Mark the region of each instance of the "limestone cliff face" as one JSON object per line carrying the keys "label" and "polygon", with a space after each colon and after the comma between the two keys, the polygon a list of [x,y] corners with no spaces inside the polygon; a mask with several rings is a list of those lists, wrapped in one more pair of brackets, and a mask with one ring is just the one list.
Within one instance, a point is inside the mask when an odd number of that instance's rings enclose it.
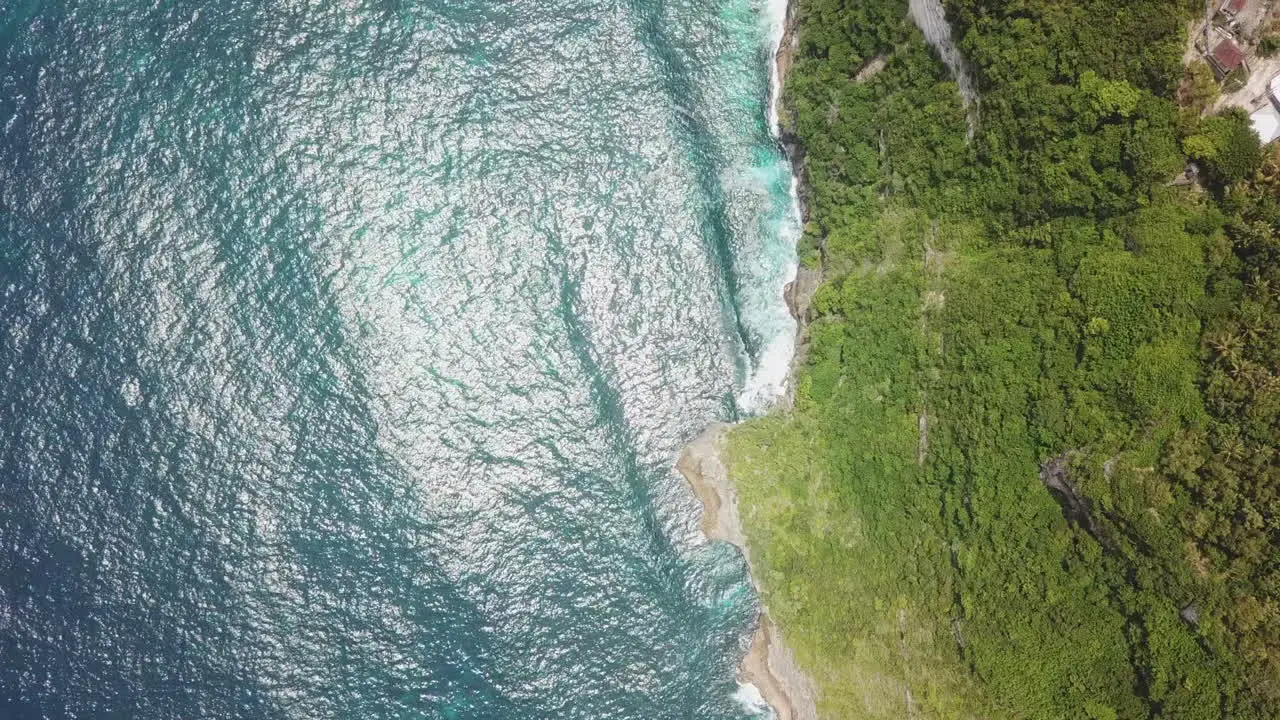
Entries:
{"label": "limestone cliff face", "polygon": [[968,114],[970,139],[976,130],[978,119],[979,97],[964,60],[955,43],[941,0],[909,0],[909,13],[912,20],[921,30],[930,46],[934,48],[948,68],[959,88],[959,92]]}
{"label": "limestone cliff face", "polygon": [[802,219],[807,222],[809,215],[809,197],[803,171],[804,161],[804,149],[794,131],[794,113],[786,105],[783,97],[787,79],[795,62],[798,51],[798,31],[797,0],[791,0],[788,4],[784,22],[784,29],[775,55],[776,83],[772,100],[778,123],[778,137],[799,181],[797,192]]}
{"label": "limestone cliff face", "polygon": [[[776,80],[774,103],[778,119],[778,138],[787,156],[796,179],[795,191],[802,223],[807,224],[810,216],[810,194],[806,173],[804,148],[794,130],[794,113],[784,102],[783,91],[788,76],[795,62],[799,47],[797,5],[796,0],[791,0],[788,4],[782,36],[775,54]],[[786,286],[784,298],[791,313],[797,322],[797,340],[791,366],[791,378],[786,395],[780,400],[780,410],[787,410],[794,406],[796,369],[802,365],[808,353],[807,324],[810,318],[810,307],[812,299],[823,279],[822,266],[810,267],[802,263],[798,268],[795,280]]]}

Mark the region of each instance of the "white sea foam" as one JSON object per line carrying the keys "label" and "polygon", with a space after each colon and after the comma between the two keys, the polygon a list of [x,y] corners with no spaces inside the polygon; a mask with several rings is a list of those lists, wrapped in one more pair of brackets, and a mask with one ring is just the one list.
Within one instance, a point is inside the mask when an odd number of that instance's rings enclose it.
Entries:
{"label": "white sea foam", "polygon": [[766,0],[765,19],[768,25],[769,46],[772,50],[770,57],[770,94],[768,112],[769,124],[776,137],[779,133],[778,112],[778,99],[780,95],[781,85],[776,59],[785,32],[787,12],[791,0]]}
{"label": "white sea foam", "polygon": [[790,362],[794,352],[794,336],[784,332],[774,337],[764,349],[738,398],[738,403],[742,411],[750,415],[764,411],[786,391],[789,380]]}
{"label": "white sea foam", "polygon": [[[744,312],[751,323],[764,339],[764,345],[751,367],[738,397],[738,407],[749,416],[765,411],[786,392],[795,343],[795,325],[784,299],[785,287],[796,278],[798,266],[795,248],[802,226],[795,175],[786,158],[779,158],[777,171],[788,177],[788,193],[785,205],[775,215],[773,231],[776,251],[756,260],[773,265],[757,299],[742,298]],[[777,107],[781,86],[776,59],[784,35],[788,0],[766,0],[764,16],[771,50],[769,59],[770,89],[767,107],[769,127],[776,138],[780,133]]]}
{"label": "white sea foam", "polygon": [[774,713],[756,686],[750,683],[739,683],[737,691],[733,695],[734,700],[747,712],[761,718],[775,718]]}

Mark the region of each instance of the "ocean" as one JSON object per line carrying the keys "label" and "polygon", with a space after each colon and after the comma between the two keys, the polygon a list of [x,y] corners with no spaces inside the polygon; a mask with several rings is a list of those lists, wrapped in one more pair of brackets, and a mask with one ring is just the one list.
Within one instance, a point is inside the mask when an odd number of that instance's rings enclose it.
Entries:
{"label": "ocean", "polygon": [[734,679],[759,604],[737,550],[701,538],[693,496],[671,466],[682,445],[708,423],[762,412],[782,390],[795,329],[780,296],[794,269],[795,213],[791,174],[769,127],[770,57],[781,23],[778,0],[503,0],[7,0],[0,9],[0,718],[380,718],[505,719],[748,718],[767,714]]}

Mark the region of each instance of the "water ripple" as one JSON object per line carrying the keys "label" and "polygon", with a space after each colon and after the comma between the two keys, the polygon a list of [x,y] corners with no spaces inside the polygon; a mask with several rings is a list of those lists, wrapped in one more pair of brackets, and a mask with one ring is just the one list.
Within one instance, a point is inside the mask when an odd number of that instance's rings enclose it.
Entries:
{"label": "water ripple", "polygon": [[482,718],[744,718],[733,671],[755,606],[739,556],[698,539],[690,494],[669,467],[680,445],[706,423],[739,413],[738,397],[770,342],[793,331],[776,297],[792,257],[785,228],[789,181],[766,125],[767,37],[762,6],[739,0],[698,0],[675,4],[466,0],[445,2],[68,0],[0,8],[0,201],[0,395],[0,715],[7,717]]}

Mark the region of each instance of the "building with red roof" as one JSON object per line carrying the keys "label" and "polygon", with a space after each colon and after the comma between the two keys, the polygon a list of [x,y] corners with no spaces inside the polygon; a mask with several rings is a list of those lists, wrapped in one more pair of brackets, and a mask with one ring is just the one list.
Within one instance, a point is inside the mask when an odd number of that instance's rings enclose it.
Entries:
{"label": "building with red roof", "polygon": [[1208,56],[1208,60],[1220,77],[1225,77],[1237,69],[1243,67],[1248,70],[1244,52],[1231,38],[1225,38],[1218,44]]}
{"label": "building with red roof", "polygon": [[1234,18],[1246,9],[1249,0],[1224,0],[1219,9],[1220,12],[1229,18]]}

